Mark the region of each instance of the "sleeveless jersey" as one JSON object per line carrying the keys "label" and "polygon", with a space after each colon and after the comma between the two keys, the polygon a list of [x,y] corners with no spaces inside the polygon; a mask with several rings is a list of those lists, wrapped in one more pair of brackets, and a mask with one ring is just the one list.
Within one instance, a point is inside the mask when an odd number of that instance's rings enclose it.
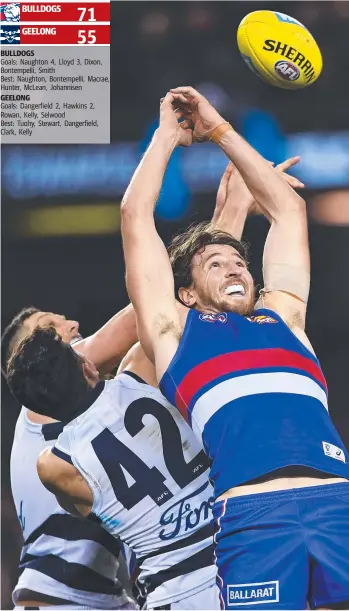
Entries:
{"label": "sleeveless jersey", "polygon": [[212,462],[211,476],[217,497],[231,488],[246,483],[280,468],[301,465],[340,477],[349,478],[348,455],[328,413],[326,382],[317,359],[296,337],[278,315],[271,310],[259,309],[250,318],[233,313],[204,314],[194,310],[189,311],[184,331],[177,351],[159,385],[166,398],[177,407],[190,424],[199,439],[203,440],[204,446]]}
{"label": "sleeveless jersey", "polygon": [[149,386],[132,373],[124,372],[113,380],[99,383],[92,392],[84,412],[67,425],[58,439],[52,452],[73,464],[80,472],[89,485],[94,497],[92,510],[106,530],[126,543],[136,556],[137,572],[137,584],[140,596],[147,599],[147,605],[152,607],[170,603],[196,593],[216,582],[216,569],[213,563],[213,527],[212,520],[213,492],[208,479],[208,461],[202,447],[176,409],[170,405],[157,389]]}
{"label": "sleeveless jersey", "polygon": [[61,423],[55,423],[43,425],[34,423],[28,419],[26,410],[23,406],[17,422],[11,456],[11,483],[14,502],[23,533],[24,541],[19,567],[20,576],[13,593],[13,603],[17,604],[19,592],[23,589],[29,589],[42,594],[71,601],[76,604],[92,606],[97,609],[118,609],[129,600],[120,582],[116,579],[120,546],[118,541],[93,521],[71,516],[60,508],[53,494],[46,490],[38,477],[36,465],[38,456],[43,449],[52,445],[64,427]]}

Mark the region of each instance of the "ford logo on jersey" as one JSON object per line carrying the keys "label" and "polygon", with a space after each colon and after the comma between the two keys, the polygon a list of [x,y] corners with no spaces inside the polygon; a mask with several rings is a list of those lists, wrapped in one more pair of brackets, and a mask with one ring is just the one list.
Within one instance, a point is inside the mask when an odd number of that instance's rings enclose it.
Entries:
{"label": "ford logo on jersey", "polygon": [[205,521],[212,518],[212,510],[214,503],[214,498],[213,496],[201,502],[199,507],[192,506],[188,499],[193,499],[202,493],[208,486],[210,482],[207,482],[193,493],[185,497],[178,502],[168,508],[162,515],[160,519],[160,523],[162,526],[173,525],[173,528],[168,531],[165,529],[161,530],[159,535],[161,540],[167,540],[176,537],[181,529],[182,521],[184,517],[184,532],[196,527],[201,520]]}
{"label": "ford logo on jersey", "polygon": [[213,323],[217,321],[224,323],[227,321],[227,314],[225,313],[216,313],[218,314],[211,313],[208,314],[202,313],[199,315],[199,319],[205,322],[208,322]]}

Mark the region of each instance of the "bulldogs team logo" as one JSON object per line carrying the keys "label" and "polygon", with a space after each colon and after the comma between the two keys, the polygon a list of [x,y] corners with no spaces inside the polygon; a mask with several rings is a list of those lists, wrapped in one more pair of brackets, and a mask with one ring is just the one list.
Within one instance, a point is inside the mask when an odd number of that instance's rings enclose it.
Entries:
{"label": "bulldogs team logo", "polygon": [[1,18],[1,22],[8,23],[13,23],[17,22],[17,24],[20,20],[20,4],[18,3],[7,3],[9,4],[1,5],[0,10]]}
{"label": "bulldogs team logo", "polygon": [[294,81],[298,79],[300,75],[300,71],[298,67],[290,61],[284,60],[280,60],[274,64],[274,69],[278,76],[285,80],[290,81]]}
{"label": "bulldogs team logo", "polygon": [[216,314],[212,313],[213,314],[206,314],[202,313],[199,315],[199,319],[205,322],[208,322],[213,323],[217,321],[224,323],[227,321],[227,314],[225,313],[220,313]]}
{"label": "bulldogs team logo", "polygon": [[250,322],[254,322],[259,324],[270,323],[275,323],[279,322],[275,319],[269,316],[266,316],[260,315],[258,316],[253,316],[248,318],[248,319]]}
{"label": "bulldogs team logo", "polygon": [[20,44],[20,28],[17,26],[6,26],[1,25],[0,32],[0,38],[1,44]]}

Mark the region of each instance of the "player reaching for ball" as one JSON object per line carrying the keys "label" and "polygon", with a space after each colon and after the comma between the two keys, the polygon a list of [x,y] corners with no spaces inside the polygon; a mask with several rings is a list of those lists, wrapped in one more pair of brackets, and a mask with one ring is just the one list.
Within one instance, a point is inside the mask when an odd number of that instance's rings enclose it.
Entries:
{"label": "player reaching for ball", "polygon": [[[129,293],[137,314],[140,339],[146,352],[155,365],[160,388],[170,402],[175,403],[204,445],[212,464],[210,476],[214,484],[216,501],[214,511],[218,528],[216,554],[223,605],[240,609],[305,609],[309,600],[310,607],[345,608],[349,600],[349,481],[348,456],[328,414],[326,381],[304,329],[310,277],[309,252],[305,203],[252,147],[247,144],[201,94],[189,87],[180,87],[167,94],[160,107],[160,125],[125,194],[122,205],[122,229]],[[271,222],[263,257],[264,287],[256,304],[254,282],[248,270],[245,250],[242,244],[224,232],[190,229],[175,240],[169,257],[155,227],[153,213],[168,161],[177,145],[189,146],[209,139],[218,144],[237,168],[249,189]],[[183,306],[176,304],[175,291]]]}
{"label": "player reaching for ball", "polygon": [[[76,504],[76,493],[72,485],[77,478],[79,487],[85,487],[78,470],[63,459],[67,441],[63,435],[57,443],[60,454],[55,456],[49,449],[63,429],[63,424],[39,413],[43,394],[45,414],[53,401],[55,417],[62,416],[61,408],[71,401],[75,410],[77,399],[71,397],[74,377],[74,363],[64,368],[64,344],[58,348],[52,338],[53,358],[44,333],[46,348],[39,342],[36,362],[32,346],[38,327],[51,327],[68,345],[74,341],[74,349],[88,357],[105,373],[112,368],[129,345],[135,341],[135,321],[131,307],[127,307],[89,339],[81,340],[77,323],[56,314],[27,310],[18,315],[5,331],[2,343],[3,362],[14,394],[34,411],[23,408],[17,423],[11,459],[11,485],[25,540],[20,566],[21,574],[13,596],[19,608],[47,606],[87,605],[106,608],[132,607],[119,583],[112,582],[116,574],[119,543],[97,523],[71,516],[58,506],[51,492],[63,493]],[[136,543],[138,553],[135,589],[139,599],[146,597],[147,609],[169,604],[173,608],[219,609],[218,590],[215,585],[216,571],[212,557],[211,503],[213,499],[208,480],[208,463],[191,430],[178,413],[152,386],[157,386],[154,369],[138,344],[131,350],[120,366],[122,376],[107,386],[124,389],[111,412],[99,403],[97,420],[100,424],[106,416],[117,437],[128,433],[123,427],[127,419],[130,435],[126,447],[136,446],[135,455],[115,440],[103,444],[104,465],[107,454],[115,495],[108,480],[101,487],[101,505],[95,509],[114,536],[122,532],[122,538]],[[229,164],[221,180],[211,227],[226,229],[240,239],[248,210],[254,201],[236,169]],[[159,436],[153,434],[157,420],[164,425],[163,450],[168,471],[179,475],[180,486],[172,482],[173,496],[153,499],[154,470],[146,481],[146,495],[141,494],[145,470],[155,464],[162,469]],[[94,415],[87,410],[88,430],[81,437],[82,445],[76,455],[79,470],[85,462],[88,445],[86,434],[98,437]],[[117,475],[125,459],[136,485],[128,487]],[[36,471],[36,460],[44,447],[49,448],[40,458],[40,472],[50,492],[43,488]],[[296,163],[299,158],[292,158],[276,167],[281,173]],[[98,460],[94,464],[94,477],[105,479],[105,473]],[[183,463],[180,431],[186,463],[195,461],[188,476],[188,465]],[[282,174],[293,186],[302,185],[295,178]],[[134,437],[143,413],[145,427]],[[109,519],[112,508],[118,515],[118,522]],[[79,439],[79,426],[73,426],[74,438]],[[61,555],[61,539],[65,539],[63,559]],[[117,414],[123,402],[125,413]],[[22,350],[20,343],[27,338]],[[133,516],[139,510],[139,519]],[[195,446],[199,452],[195,459]]]}

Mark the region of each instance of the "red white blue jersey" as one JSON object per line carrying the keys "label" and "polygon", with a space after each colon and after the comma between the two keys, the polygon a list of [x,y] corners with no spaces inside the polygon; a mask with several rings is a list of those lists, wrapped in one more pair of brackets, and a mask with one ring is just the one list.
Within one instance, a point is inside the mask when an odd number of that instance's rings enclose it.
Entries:
{"label": "red white blue jersey", "polygon": [[340,477],[349,478],[348,455],[328,413],[326,382],[318,360],[296,337],[278,315],[271,310],[259,309],[250,318],[234,313],[204,314],[194,310],[189,311],[183,335],[177,351],[160,383],[161,391],[171,404],[176,406],[204,444],[205,449],[212,462],[210,477],[214,484],[216,497],[233,487],[246,483],[283,467],[300,465]]}

